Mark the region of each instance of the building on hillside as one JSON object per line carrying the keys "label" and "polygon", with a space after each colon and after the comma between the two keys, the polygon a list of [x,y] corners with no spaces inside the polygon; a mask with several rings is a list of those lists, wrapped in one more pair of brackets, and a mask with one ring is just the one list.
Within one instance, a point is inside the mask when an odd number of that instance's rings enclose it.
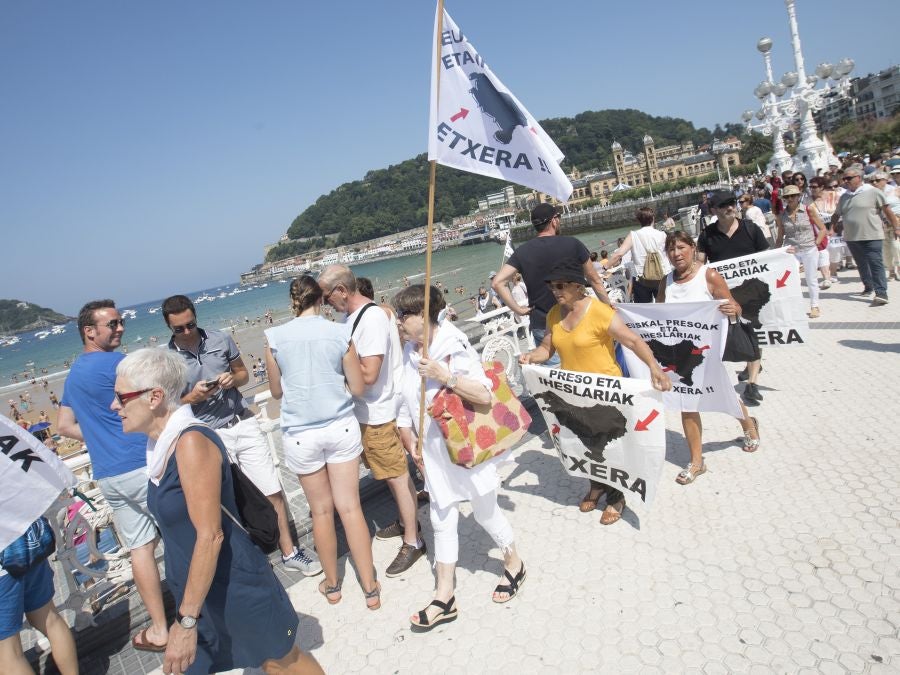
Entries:
{"label": "building on hillside", "polygon": [[512,185],[504,187],[500,192],[486,195],[478,200],[478,207],[479,211],[486,211],[494,207],[515,207],[515,198],[514,189]]}
{"label": "building on hillside", "polygon": [[[616,142],[611,145],[615,168],[581,174],[576,167],[569,176],[573,186],[573,193],[568,204],[573,205],[592,199],[599,200],[602,206],[608,204],[609,198],[615,189],[633,188],[715,173],[718,164],[722,170],[739,165],[740,140],[733,136],[716,143],[717,153],[695,151],[692,142],[666,146],[656,149],[654,140],[646,134],[643,140],[644,151],[635,156]],[[557,203],[556,199],[543,193],[533,192],[535,203]]]}
{"label": "building on hillside", "polygon": [[877,73],[853,78],[845,96],[840,96],[834,91],[825,96],[825,107],[812,114],[818,128],[822,133],[827,133],[849,122],[863,120],[890,118],[900,110],[900,66],[892,66]]}

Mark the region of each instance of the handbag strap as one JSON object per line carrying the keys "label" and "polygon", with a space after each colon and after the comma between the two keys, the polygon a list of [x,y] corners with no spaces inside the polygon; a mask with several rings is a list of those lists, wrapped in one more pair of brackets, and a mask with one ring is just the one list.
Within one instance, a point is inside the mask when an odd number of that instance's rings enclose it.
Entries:
{"label": "handbag strap", "polygon": [[243,532],[249,536],[249,533],[243,525],[224,505],[220,505],[222,510]]}

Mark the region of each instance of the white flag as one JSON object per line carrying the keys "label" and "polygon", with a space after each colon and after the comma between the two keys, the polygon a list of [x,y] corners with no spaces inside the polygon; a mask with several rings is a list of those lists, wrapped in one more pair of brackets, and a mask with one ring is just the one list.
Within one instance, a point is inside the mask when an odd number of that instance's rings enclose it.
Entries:
{"label": "white flag", "polygon": [[63,490],[76,484],[76,479],[68,468],[52,451],[30,434],[7,418],[0,416],[0,513],[4,514],[0,520],[0,551],[24,533],[32,522],[44,513]]}
{"label": "white flag", "polygon": [[514,249],[511,242],[511,231],[507,231],[506,239],[504,249],[504,261],[508,260],[514,253]]}
{"label": "white flag", "polygon": [[[544,192],[563,202],[568,200],[574,189],[559,165],[564,155],[527,110],[493,73],[480,55],[445,10],[441,33],[439,37],[437,11],[433,47],[428,159],[469,172],[503,179]],[[441,43],[439,76],[436,48],[438,36]]]}

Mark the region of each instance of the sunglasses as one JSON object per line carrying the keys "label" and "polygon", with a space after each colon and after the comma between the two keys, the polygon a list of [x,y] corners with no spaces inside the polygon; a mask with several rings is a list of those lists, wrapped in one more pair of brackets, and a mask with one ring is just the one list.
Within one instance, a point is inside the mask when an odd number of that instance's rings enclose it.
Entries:
{"label": "sunglasses", "polygon": [[113,319],[101,324],[90,324],[96,327],[99,326],[104,326],[110,330],[114,330],[120,326],[123,328],[125,327],[125,320],[120,318],[121,319]]}
{"label": "sunglasses", "polygon": [[173,333],[177,334],[181,334],[189,330],[194,330],[197,326],[197,321],[192,321],[182,326],[172,326],[170,327]]}
{"label": "sunglasses", "polygon": [[736,200],[730,200],[721,204],[716,208],[723,209],[736,206]]}
{"label": "sunglasses", "polygon": [[152,388],[148,388],[142,390],[124,393],[114,392],[115,399],[120,407],[124,407],[128,402],[152,390]]}
{"label": "sunglasses", "polygon": [[548,286],[553,290],[559,291],[563,290],[572,282],[547,282]]}
{"label": "sunglasses", "polygon": [[842,177],[842,181],[847,182],[853,180],[861,177],[859,176],[852,175],[854,176],[846,176]]}

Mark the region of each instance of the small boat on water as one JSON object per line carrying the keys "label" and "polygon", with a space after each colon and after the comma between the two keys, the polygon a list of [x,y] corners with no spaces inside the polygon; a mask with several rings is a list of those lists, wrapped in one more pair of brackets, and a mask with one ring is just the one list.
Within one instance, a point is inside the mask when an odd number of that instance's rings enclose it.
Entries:
{"label": "small boat on water", "polygon": [[130,320],[136,319],[137,314],[136,310],[130,309],[126,310],[123,310],[121,313],[122,318]]}
{"label": "small boat on water", "polygon": [[159,307],[153,307],[148,310],[149,315],[150,314],[154,314],[160,311],[162,309]]}
{"label": "small boat on water", "polygon": [[37,338],[42,340],[46,338],[51,334],[50,331],[49,331],[43,330],[45,331],[39,331],[35,333],[34,332],[34,337],[38,337]]}
{"label": "small boat on water", "polygon": [[59,335],[65,333],[66,329],[66,325],[56,325],[51,328],[51,335]]}

